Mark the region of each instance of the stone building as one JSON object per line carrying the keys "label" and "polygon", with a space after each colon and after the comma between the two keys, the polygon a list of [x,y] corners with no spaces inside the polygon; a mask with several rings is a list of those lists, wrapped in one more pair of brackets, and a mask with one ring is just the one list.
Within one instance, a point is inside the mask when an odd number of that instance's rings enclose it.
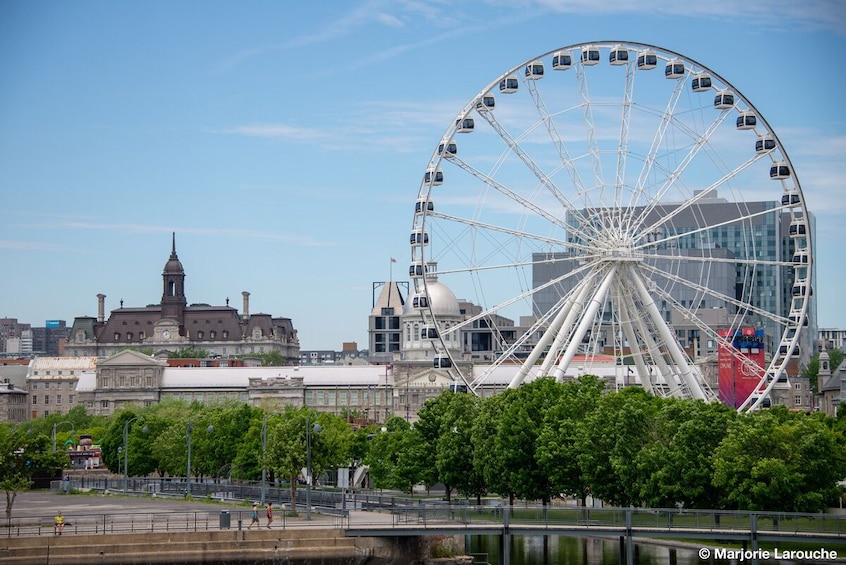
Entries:
{"label": "stone building", "polygon": [[66,413],[79,403],[76,390],[79,378],[82,373],[95,370],[97,359],[93,357],[36,357],[29,364],[26,379],[27,390],[29,398],[30,418],[34,419],[43,416]]}
{"label": "stone building", "polygon": [[214,306],[203,303],[188,304],[185,285],[185,271],[177,255],[174,234],[171,253],[162,273],[163,290],[160,303],[141,307],[124,307],[122,300],[119,308],[111,311],[109,318],[105,317],[105,295],[98,294],[98,317],[79,317],[74,320],[66,348],[69,356],[90,356],[104,358],[127,348],[152,351],[156,356],[166,356],[168,352],[191,347],[203,349],[214,355],[222,357],[279,352],[287,364],[293,365],[299,363],[299,341],[291,319],[263,314],[251,314],[249,310],[249,292],[242,292],[243,308],[241,313],[229,305],[229,298],[224,306]]}

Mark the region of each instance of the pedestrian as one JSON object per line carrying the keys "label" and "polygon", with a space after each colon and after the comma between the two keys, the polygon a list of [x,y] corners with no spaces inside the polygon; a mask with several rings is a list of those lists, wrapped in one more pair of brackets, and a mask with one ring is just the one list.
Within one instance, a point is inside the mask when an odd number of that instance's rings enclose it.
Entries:
{"label": "pedestrian", "polygon": [[266,512],[267,522],[266,526],[268,529],[271,528],[271,525],[273,518],[272,501],[267,501]]}
{"label": "pedestrian", "polygon": [[64,518],[61,511],[58,511],[55,517],[55,526],[57,535],[62,535],[64,524]]}
{"label": "pedestrian", "polygon": [[260,523],[258,509],[258,502],[254,502],[251,514],[251,522],[247,529],[251,529],[255,523],[260,529]]}

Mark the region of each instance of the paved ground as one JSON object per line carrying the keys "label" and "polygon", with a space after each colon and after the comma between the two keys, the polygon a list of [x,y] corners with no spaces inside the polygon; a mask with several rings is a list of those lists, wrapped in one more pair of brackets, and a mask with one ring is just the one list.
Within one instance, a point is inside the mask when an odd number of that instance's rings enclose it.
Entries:
{"label": "paved ground", "polygon": [[60,510],[66,515],[79,514],[95,514],[141,512],[160,512],[170,510],[182,512],[202,511],[207,512],[214,512],[222,510],[242,510],[249,513],[250,507],[233,503],[210,503],[203,500],[186,501],[177,499],[157,498],[94,494],[60,494],[43,491],[18,493],[13,508],[13,517],[53,515]]}

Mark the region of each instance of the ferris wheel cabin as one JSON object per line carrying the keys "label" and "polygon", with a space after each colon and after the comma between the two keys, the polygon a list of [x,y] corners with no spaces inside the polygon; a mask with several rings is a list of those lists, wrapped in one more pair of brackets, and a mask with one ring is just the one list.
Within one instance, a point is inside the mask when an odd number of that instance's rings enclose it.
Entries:
{"label": "ferris wheel cabin", "polygon": [[677,79],[682,78],[685,74],[686,70],[685,69],[684,63],[677,59],[673,59],[668,61],[665,67],[665,78],[672,79]]}
{"label": "ferris wheel cabin", "polygon": [[423,198],[416,201],[415,206],[415,214],[420,214],[425,211],[432,212],[434,211],[434,202]]}
{"label": "ferris wheel cabin", "polygon": [[525,69],[525,77],[530,80],[536,80],[544,77],[544,64],[540,61],[535,61],[528,64]]}
{"label": "ferris wheel cabin", "polygon": [[569,69],[572,65],[572,57],[570,53],[565,51],[561,51],[554,54],[552,61],[552,66],[553,70],[565,70]]}
{"label": "ferris wheel cabin", "polygon": [[473,131],[475,126],[475,121],[471,118],[466,117],[464,118],[459,118],[456,122],[456,133],[469,133]]}
{"label": "ferris wheel cabin", "polygon": [[457,153],[457,142],[453,141],[439,143],[438,154],[445,158],[450,158],[454,157]]}
{"label": "ferris wheel cabin", "polygon": [[741,130],[745,130],[752,129],[757,125],[757,119],[756,115],[752,112],[744,111],[740,112],[736,120],[736,125],[737,129]]}
{"label": "ferris wheel cabin", "polygon": [[640,70],[651,70],[657,67],[657,56],[655,52],[647,50],[638,54],[637,61],[637,68]]}
{"label": "ferris wheel cabin", "polygon": [[437,327],[428,326],[424,326],[421,328],[420,337],[422,339],[438,339],[439,335]]}
{"label": "ferris wheel cabin", "polygon": [[593,46],[586,46],[582,49],[581,56],[581,61],[583,65],[590,66],[597,65],[600,61],[600,52],[598,48]]}
{"label": "ferris wheel cabin", "polygon": [[774,180],[780,180],[790,178],[791,174],[789,164],[785,161],[780,161],[773,164],[770,169],[770,178]]}
{"label": "ferris wheel cabin", "polygon": [[513,75],[508,76],[500,81],[499,88],[500,92],[504,94],[508,94],[517,92],[519,84],[517,77]]}
{"label": "ferris wheel cabin", "polygon": [[609,53],[609,63],[612,65],[624,65],[628,63],[629,57],[629,53],[627,49],[619,45],[614,45],[616,46],[612,47]]}
{"label": "ferris wheel cabin", "polygon": [[493,110],[495,106],[495,99],[493,95],[483,95],[476,103],[476,110],[480,112]]}
{"label": "ferris wheel cabin", "polygon": [[692,90],[695,92],[703,92],[711,89],[712,83],[711,76],[707,73],[698,73],[694,75],[691,84]]}
{"label": "ferris wheel cabin", "polygon": [[797,205],[801,204],[800,196],[797,190],[793,189],[787,189],[783,195],[781,201],[783,206],[790,206]]}
{"label": "ferris wheel cabin", "polygon": [[433,358],[433,368],[448,368],[452,367],[452,361],[449,357],[443,356],[437,356]]}
{"label": "ferris wheel cabin", "polygon": [[414,246],[415,245],[423,245],[429,243],[429,237],[427,232],[422,229],[418,228],[411,232],[410,237],[410,244]]}
{"label": "ferris wheel cabin", "polygon": [[758,137],[756,141],[755,147],[756,153],[768,152],[775,149],[776,145],[775,140],[771,134],[765,134]]}
{"label": "ferris wheel cabin", "polygon": [[719,90],[715,96],[714,103],[714,107],[718,109],[731,109],[734,105],[734,95],[730,91],[724,90]]}
{"label": "ferris wheel cabin", "polygon": [[789,228],[789,236],[801,236],[806,235],[806,223],[802,220],[793,220]]}
{"label": "ferris wheel cabin", "polygon": [[434,186],[441,185],[443,182],[443,172],[439,169],[435,171],[430,169],[425,172],[424,177],[424,184],[430,184]]}
{"label": "ferris wheel cabin", "polygon": [[413,304],[413,308],[428,308],[428,296],[414,296],[412,304]]}

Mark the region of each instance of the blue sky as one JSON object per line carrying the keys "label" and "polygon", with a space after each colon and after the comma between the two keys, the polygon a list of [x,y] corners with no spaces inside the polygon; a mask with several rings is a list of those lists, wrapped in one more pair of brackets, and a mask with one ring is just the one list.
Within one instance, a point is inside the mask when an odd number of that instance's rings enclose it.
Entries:
{"label": "blue sky", "polygon": [[793,163],[817,225],[819,326],[846,328],[846,303],[841,296],[846,270],[839,248],[846,239],[842,172],[846,143],[842,98],[846,80],[839,58],[846,50],[846,9],[837,1],[738,3],[538,1],[372,1],[356,2],[98,2],[3,1],[0,12],[0,315],[41,326],[45,320],[96,314],[96,294],[107,294],[106,309],[159,302],[162,274],[175,230],[189,301],[241,307],[240,291],[251,292],[251,311],[292,317],[304,349],[338,349],[345,340],[366,348],[372,282],[388,280],[394,256],[393,278],[405,281],[409,256],[408,239],[420,178],[439,139],[464,104],[501,73],[540,54],[583,41],[619,40],[650,44],[683,54],[720,74],[748,98],[777,133]]}

